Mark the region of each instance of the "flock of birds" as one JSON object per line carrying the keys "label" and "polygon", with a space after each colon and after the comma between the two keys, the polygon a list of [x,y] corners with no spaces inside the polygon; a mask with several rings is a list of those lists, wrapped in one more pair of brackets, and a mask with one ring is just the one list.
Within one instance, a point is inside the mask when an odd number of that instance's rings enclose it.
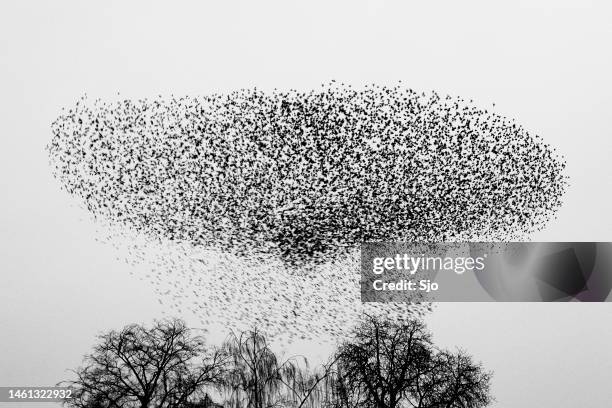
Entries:
{"label": "flock of birds", "polygon": [[246,89],[226,94],[190,97],[108,101],[81,99],[52,124],[53,137],[48,148],[54,174],[66,191],[75,196],[96,219],[109,227],[109,241],[122,244],[129,262],[148,263],[149,278],[160,298],[181,313],[191,309],[206,326],[217,324],[232,328],[259,326],[271,335],[321,339],[343,335],[364,311],[400,319],[427,308],[408,304],[361,304],[359,280],[359,245],[364,242],[393,241],[423,242],[520,239],[544,226],[559,207],[567,183],[564,161],[551,147],[513,121],[459,98],[416,92],[402,86],[369,86],[359,89],[334,82],[308,92]]}

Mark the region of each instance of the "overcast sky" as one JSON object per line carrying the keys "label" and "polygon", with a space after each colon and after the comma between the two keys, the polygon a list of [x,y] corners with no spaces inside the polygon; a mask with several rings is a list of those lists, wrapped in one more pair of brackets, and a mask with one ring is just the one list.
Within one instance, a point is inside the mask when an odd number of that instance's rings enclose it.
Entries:
{"label": "overcast sky", "polygon": [[[162,310],[148,284],[138,279],[141,272],[117,260],[112,248],[96,242],[96,228],[52,178],[43,146],[50,140],[50,124],[64,106],[71,106],[84,92],[95,98],[120,94],[134,98],[164,94],[203,94],[245,87],[308,89],[334,79],[358,86],[373,82],[392,84],[399,80],[413,89],[467,97],[484,107],[496,102],[496,111],[512,118],[556,147],[567,159],[571,185],[557,219],[532,240],[571,241],[612,241],[612,222],[609,212],[612,187],[612,105],[611,90],[612,54],[612,4],[608,1],[515,1],[501,2],[323,1],[289,1],[157,2],[3,1],[0,6],[0,102],[1,106],[0,175],[0,386],[51,385],[68,376],[66,369],[76,367],[93,343],[96,332],[162,316]],[[602,407],[609,404],[612,363],[612,304],[441,304],[428,319],[437,341],[446,346],[462,346],[494,372],[495,407]]]}

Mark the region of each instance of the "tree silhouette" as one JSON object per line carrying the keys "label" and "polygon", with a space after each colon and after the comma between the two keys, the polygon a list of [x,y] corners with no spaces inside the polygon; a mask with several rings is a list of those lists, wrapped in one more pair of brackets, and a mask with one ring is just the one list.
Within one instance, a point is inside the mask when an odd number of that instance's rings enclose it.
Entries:
{"label": "tree silhouette", "polygon": [[489,388],[491,373],[486,372],[463,351],[455,352],[441,351],[434,347],[430,334],[422,321],[414,319],[407,322],[397,323],[387,320],[368,316],[362,325],[357,328],[352,339],[343,343],[337,351],[337,371],[332,380],[334,392],[333,406],[348,408],[361,407],[390,408],[408,406],[419,408],[477,408],[487,406],[491,400]]}
{"label": "tree silhouette", "polygon": [[311,371],[306,359],[302,360],[304,364],[300,364],[297,358],[287,360],[291,369],[286,371],[283,381],[287,388],[287,406],[298,408],[319,408],[323,406],[329,405],[330,398],[329,398],[332,388],[328,387],[328,379],[335,373],[336,367],[336,358],[334,357],[328,362]]}
{"label": "tree silhouette", "polygon": [[[436,348],[423,322],[417,319],[399,322],[366,316],[349,339],[340,344],[328,362],[311,370],[305,357],[296,356],[282,361],[273,351],[265,336],[258,329],[230,335],[220,349],[206,347],[202,337],[193,335],[181,320],[158,321],[150,328],[132,324],[119,331],[111,331],[99,336],[100,342],[84,360],[84,366],[74,371],[78,379],[60,384],[72,388],[74,393],[64,404],[76,408],[333,408],[482,408],[491,402],[489,387],[491,376],[464,351],[453,352]],[[222,405],[215,403],[212,397],[223,399]]]}
{"label": "tree silhouette", "polygon": [[293,375],[295,368],[291,361],[281,363],[269,346],[265,337],[258,329],[240,333],[241,334],[231,333],[223,347],[230,359],[230,365],[225,378],[225,386],[230,395],[227,402],[231,408],[264,408],[280,406],[286,402],[283,391],[284,379]]}
{"label": "tree silhouette", "polygon": [[225,363],[223,354],[216,349],[207,349],[201,337],[191,335],[191,330],[187,328],[184,322],[176,320],[156,321],[151,329],[135,324],[130,325],[119,331],[110,331],[99,336],[100,342],[84,360],[84,366],[75,371],[77,379],[61,384],[74,389],[72,397],[64,402],[67,406],[78,408],[92,407],[107,408],[172,408],[185,406],[201,396],[205,386],[215,386],[221,383]]}

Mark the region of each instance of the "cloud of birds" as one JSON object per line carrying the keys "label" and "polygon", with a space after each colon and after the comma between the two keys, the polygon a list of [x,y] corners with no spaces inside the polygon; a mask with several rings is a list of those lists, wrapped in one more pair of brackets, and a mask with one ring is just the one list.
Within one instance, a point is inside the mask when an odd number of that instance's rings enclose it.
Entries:
{"label": "cloud of birds", "polygon": [[[340,335],[363,310],[400,317],[419,309],[406,304],[362,305],[359,299],[359,244],[367,241],[421,241],[521,240],[545,226],[560,206],[567,183],[564,160],[551,146],[513,121],[461,98],[416,92],[399,84],[393,87],[372,85],[358,89],[333,82],[309,92],[245,89],[225,94],[115,101],[80,99],[73,108],[64,111],[52,125],[53,137],[48,147],[53,172],[63,188],[75,197],[100,222],[109,224],[118,235],[130,236],[133,259],[156,259],[155,283],[165,279],[172,288],[155,290],[187,301],[206,324],[213,320],[232,327],[256,324],[271,331],[301,337],[320,337],[322,333]],[[160,244],[177,256],[160,255]]]}

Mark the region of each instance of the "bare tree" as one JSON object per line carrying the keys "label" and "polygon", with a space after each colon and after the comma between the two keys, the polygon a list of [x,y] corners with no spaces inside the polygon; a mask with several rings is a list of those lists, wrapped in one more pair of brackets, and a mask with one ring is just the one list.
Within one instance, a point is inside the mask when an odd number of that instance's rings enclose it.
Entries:
{"label": "bare tree", "polygon": [[492,400],[490,393],[490,387],[491,373],[485,371],[480,364],[474,362],[472,358],[463,349],[455,353],[444,351],[435,354],[430,362],[428,369],[423,371],[423,375],[419,376],[411,390],[410,396],[413,406],[425,408],[477,408],[487,406]]}
{"label": "bare tree", "polygon": [[259,330],[256,329],[238,334],[231,333],[224,346],[225,350],[230,358],[230,365],[225,380],[225,386],[229,393],[228,404],[234,408],[266,408],[280,406],[286,402],[282,390],[284,385],[282,377],[293,370],[291,362],[281,363],[275,354],[269,346],[265,337]]}
{"label": "bare tree", "polygon": [[305,357],[297,356],[281,361],[272,350],[263,334],[257,330],[231,334],[221,349],[208,348],[201,337],[192,334],[181,320],[168,320],[155,323],[151,329],[132,324],[119,331],[112,331],[99,336],[100,342],[84,360],[84,367],[75,370],[77,379],[61,384],[74,388],[73,396],[64,403],[74,408],[202,408],[221,407],[212,400],[211,395],[226,396],[225,407],[236,408],[482,408],[491,402],[489,386],[491,376],[464,351],[451,352],[436,349],[423,322],[417,319],[399,323],[385,319],[366,317],[350,339],[341,344],[328,362],[311,370]]}
{"label": "bare tree", "polygon": [[329,395],[332,389],[328,387],[328,380],[336,371],[336,358],[334,357],[328,362],[317,367],[311,371],[306,359],[295,357],[287,361],[285,372],[282,379],[287,388],[287,405],[296,408],[320,408],[321,406],[328,405]]}
{"label": "bare tree", "polygon": [[327,376],[323,385],[324,389],[324,397],[321,406],[331,408],[354,408],[362,405],[365,400],[363,395],[364,393],[363,387],[355,386],[353,376],[345,374],[341,361],[337,361],[333,371]]}
{"label": "bare tree", "polygon": [[284,360],[279,359],[270,347],[264,335],[258,329],[238,334],[232,333],[229,337],[225,346],[227,353],[231,358],[231,364],[225,384],[230,394],[228,404],[234,408],[269,408],[273,407],[296,408],[320,408],[324,403],[327,397],[326,380],[335,369],[335,358],[326,364],[317,367],[311,371],[307,359],[302,356],[294,356]]}
{"label": "bare tree", "polygon": [[75,371],[77,379],[61,383],[74,389],[73,396],[64,403],[70,407],[83,408],[87,407],[122,408],[172,408],[184,406],[203,395],[206,386],[218,386],[223,378],[224,356],[220,351],[206,348],[202,337],[192,336],[190,331],[181,320],[156,321],[151,329],[135,324],[127,326],[120,331],[110,331],[99,336],[100,343],[96,345],[92,353],[85,357],[83,366]]}
{"label": "bare tree", "polygon": [[490,373],[486,372],[464,352],[453,353],[435,348],[430,335],[422,321],[416,319],[401,323],[372,317],[367,317],[364,323],[356,329],[354,337],[340,346],[338,352],[337,373],[333,379],[335,388],[334,406],[348,408],[360,407],[393,408],[401,406],[411,406],[417,408],[477,408],[487,406],[491,400],[489,393]]}

